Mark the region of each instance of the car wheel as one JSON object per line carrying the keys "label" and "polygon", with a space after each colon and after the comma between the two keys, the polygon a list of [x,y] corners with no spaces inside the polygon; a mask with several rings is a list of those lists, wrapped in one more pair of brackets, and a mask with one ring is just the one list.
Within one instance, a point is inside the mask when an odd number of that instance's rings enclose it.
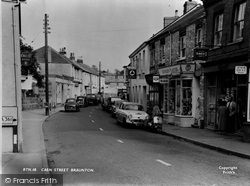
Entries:
{"label": "car wheel", "polygon": [[125,127],[126,125],[126,120],[127,119],[123,118],[123,123],[122,123]]}

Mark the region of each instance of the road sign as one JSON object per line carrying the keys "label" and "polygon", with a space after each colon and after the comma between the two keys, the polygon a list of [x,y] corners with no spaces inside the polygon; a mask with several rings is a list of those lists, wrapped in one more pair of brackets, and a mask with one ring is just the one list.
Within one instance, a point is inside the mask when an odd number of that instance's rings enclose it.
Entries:
{"label": "road sign", "polygon": [[17,107],[3,107],[2,110],[3,108],[2,113],[2,124],[3,126],[8,125],[6,126],[11,125],[17,125]]}

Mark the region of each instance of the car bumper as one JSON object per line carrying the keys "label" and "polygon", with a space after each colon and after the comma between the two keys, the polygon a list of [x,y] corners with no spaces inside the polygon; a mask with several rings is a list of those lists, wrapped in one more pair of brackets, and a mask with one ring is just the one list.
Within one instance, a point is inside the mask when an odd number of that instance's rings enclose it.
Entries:
{"label": "car bumper", "polygon": [[127,120],[127,123],[131,125],[138,126],[143,126],[147,125],[148,121],[149,120],[139,119],[130,119],[132,120]]}
{"label": "car bumper", "polygon": [[76,109],[76,107],[72,106],[67,106],[69,107],[65,107],[65,111],[75,111]]}

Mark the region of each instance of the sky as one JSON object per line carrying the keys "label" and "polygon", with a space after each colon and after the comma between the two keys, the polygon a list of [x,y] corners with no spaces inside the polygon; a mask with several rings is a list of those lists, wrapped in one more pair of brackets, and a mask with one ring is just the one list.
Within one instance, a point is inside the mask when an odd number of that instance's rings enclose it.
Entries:
{"label": "sky", "polygon": [[[138,48],[141,44],[163,28],[163,17],[175,16],[175,10],[178,10],[178,16],[183,15],[183,6],[186,0],[28,0],[21,5],[22,29],[22,35],[24,43],[31,45],[35,50],[45,45],[44,26],[44,17],[46,13],[49,17],[50,34],[48,36],[48,45],[58,51],[65,46],[68,58],[70,53],[74,53],[76,59],[81,58],[84,62],[90,66],[95,65],[99,68],[99,62],[101,62],[101,70],[108,70],[113,73],[115,69],[122,70],[124,65],[129,65],[129,55]],[[203,3],[199,0],[195,0],[201,4]]]}

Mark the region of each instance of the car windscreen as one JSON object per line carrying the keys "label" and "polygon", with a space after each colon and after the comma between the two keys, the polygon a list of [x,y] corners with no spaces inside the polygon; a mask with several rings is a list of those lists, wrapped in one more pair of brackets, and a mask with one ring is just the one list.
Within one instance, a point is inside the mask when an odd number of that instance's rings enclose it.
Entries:
{"label": "car windscreen", "polygon": [[143,111],[144,110],[142,105],[138,105],[128,104],[129,105],[125,105],[124,110],[130,110]]}
{"label": "car windscreen", "polygon": [[67,102],[65,103],[73,103],[77,101],[74,99],[69,99],[65,101]]}

